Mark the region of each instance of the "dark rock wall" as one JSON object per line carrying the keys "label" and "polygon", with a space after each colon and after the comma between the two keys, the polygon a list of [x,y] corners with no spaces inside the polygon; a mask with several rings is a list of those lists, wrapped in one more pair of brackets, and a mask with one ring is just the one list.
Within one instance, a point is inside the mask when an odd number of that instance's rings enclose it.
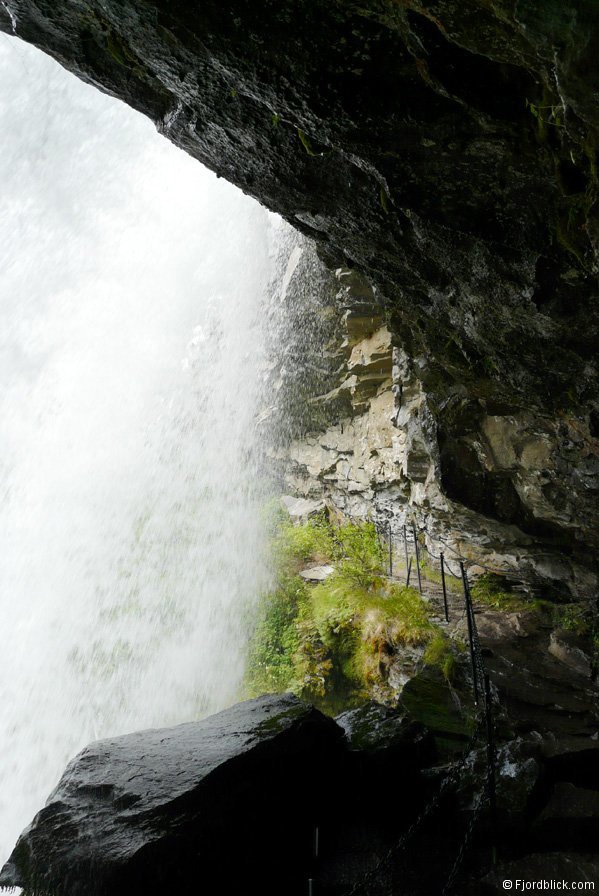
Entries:
{"label": "dark rock wall", "polygon": [[[317,242],[328,264],[356,267],[375,284],[380,301],[387,306],[394,338],[414,364],[438,438],[441,483],[448,496],[478,514],[518,528],[593,567],[597,544],[598,405],[597,398],[597,282],[599,245],[597,151],[599,84],[597,10],[594,0],[439,0],[423,3],[418,0],[233,0],[229,3],[131,0],[2,0],[0,27],[41,47],[86,80],[123,99],[152,118],[169,139],[285,217]],[[527,436],[547,444],[546,463],[532,462],[537,481],[534,498],[518,478],[519,459],[507,466],[490,455],[487,421],[516,421],[513,439],[524,449]]]}

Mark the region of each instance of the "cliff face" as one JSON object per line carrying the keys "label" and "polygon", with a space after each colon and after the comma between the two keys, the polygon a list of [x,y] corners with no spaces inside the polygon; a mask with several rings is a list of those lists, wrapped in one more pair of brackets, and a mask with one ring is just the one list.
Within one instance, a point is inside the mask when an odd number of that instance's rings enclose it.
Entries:
{"label": "cliff face", "polygon": [[[348,372],[361,386],[336,397],[376,408],[393,400],[377,438],[387,443],[375,464],[372,455],[361,468],[367,480],[377,476],[428,511],[450,515],[456,528],[473,520],[497,553],[544,552],[547,575],[589,593],[596,573],[599,406],[597,402],[597,281],[599,249],[597,147],[599,121],[596,10],[593,0],[515,3],[511,0],[370,0],[362,2],[312,0],[190,3],[136,0],[2,0],[0,27],[43,48],[76,73],[148,114],[167,137],[314,238],[328,266],[352,268],[368,279],[381,324],[365,337],[364,360],[348,358]],[[382,345],[383,321],[395,350],[395,369]],[[391,478],[385,452],[394,445]],[[408,485],[396,484],[400,467]]]}
{"label": "cliff face", "polygon": [[[312,288],[312,318],[330,322],[326,333],[312,325],[310,348],[320,359],[325,376],[301,378],[302,369],[313,370],[312,360],[294,347],[303,337],[304,327],[289,326],[282,341],[295,357],[294,372],[303,385],[302,404],[295,408],[284,402],[289,437],[274,452],[287,490],[305,498],[328,502],[351,517],[373,517],[386,528],[390,522],[399,548],[404,523],[426,530],[427,545],[436,556],[448,546],[458,554],[488,566],[546,596],[593,595],[595,576],[583,553],[563,548],[574,527],[580,525],[579,512],[594,492],[588,487],[589,449],[574,421],[554,421],[524,410],[501,414],[484,413],[482,406],[464,402],[461,416],[455,418],[450,442],[439,425],[440,413],[419,374],[422,358],[411,359],[397,339],[372,290],[362,278],[346,269],[336,270],[336,292],[325,276],[316,277],[312,258],[312,272],[307,259],[286,282],[285,308],[306,310],[308,303],[298,292],[308,277]],[[586,521],[596,512],[588,503]],[[310,256],[309,246],[295,250]],[[285,361],[280,357],[275,377]]]}

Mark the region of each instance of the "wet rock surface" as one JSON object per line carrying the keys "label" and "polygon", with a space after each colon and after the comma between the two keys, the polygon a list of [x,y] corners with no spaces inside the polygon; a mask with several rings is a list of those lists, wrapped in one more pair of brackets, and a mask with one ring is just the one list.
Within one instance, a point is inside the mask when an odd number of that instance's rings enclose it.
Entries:
{"label": "wet rock surface", "polygon": [[[488,553],[529,561],[527,548],[540,543],[547,558],[529,560],[537,577],[590,593],[596,584],[598,439],[597,369],[598,317],[597,135],[599,123],[596,10],[592,0],[514,3],[471,0],[348,3],[307,0],[187,4],[133,0],[7,0],[0,8],[0,28],[42,47],[77,74],[149,115],[170,140],[275,210],[316,241],[328,265],[350,267],[366,276],[401,359],[396,385],[408,395],[416,383],[423,397],[404,423],[409,446],[404,497],[440,523],[473,534]],[[354,363],[355,375],[372,390],[388,364],[374,343]],[[329,422],[354,400],[362,407],[369,394],[349,389],[329,398]],[[438,486],[424,495],[422,485],[433,472]],[[359,492],[370,477],[354,479]]]}
{"label": "wet rock surface", "polygon": [[[296,880],[309,861],[311,825],[331,791],[326,782],[343,749],[342,733],[334,723],[292,696],[262,697],[233,707],[203,721],[166,729],[150,730],[92,744],[72,761],[47,803],[22,836],[0,876],[1,886],[24,886],[28,891],[73,894],[159,894],[176,887],[179,892],[197,892],[199,878],[206,887],[226,880],[227,892],[239,892],[262,868],[263,849],[269,848],[269,873],[278,886],[293,892]],[[265,892],[277,891],[266,879]],[[287,858],[293,853],[293,869]]]}
{"label": "wet rock surface", "polygon": [[[422,726],[383,707],[370,706],[368,716],[377,715],[380,725],[369,736],[369,748],[350,749],[341,726],[291,695],[269,695],[239,704],[200,722],[142,732],[92,744],[71,762],[45,806],[22,835],[0,875],[0,887],[24,886],[28,892],[74,895],[83,894],[161,894],[175,887],[180,894],[197,893],[199,885],[228,894],[255,889],[251,881],[259,881],[260,893],[304,895],[308,878],[315,875],[314,839],[317,826],[322,837],[318,870],[322,892],[338,893],[347,880],[363,876],[420,807],[428,791],[419,770],[434,757],[434,746]],[[384,787],[389,791],[385,805],[372,812],[372,797]]]}
{"label": "wet rock surface", "polygon": [[[426,544],[434,555],[456,553],[499,571],[538,595],[560,600],[568,595],[593,601],[597,585],[594,555],[582,546],[587,528],[592,541],[597,505],[593,464],[594,450],[578,429],[524,412],[484,414],[479,404],[464,404],[450,441],[446,441],[435,396],[426,389],[421,373],[425,358],[412,359],[399,342],[390,320],[384,318],[371,287],[354,271],[338,269],[336,292],[328,283],[326,294],[315,287],[322,300],[319,311],[335,323],[334,335],[328,330],[320,351],[330,364],[327,378],[310,381],[302,409],[289,407],[288,418],[295,422],[297,434],[271,453],[287,491],[350,516],[377,519],[385,538],[391,525],[398,559],[404,557],[403,525],[426,530]],[[294,352],[298,369],[313,370],[319,363]],[[299,338],[294,329],[287,333],[286,346]],[[306,421],[305,407],[311,408],[308,427],[296,424]],[[292,296],[287,307],[295,307]],[[568,442],[566,455],[560,450]]]}
{"label": "wet rock surface", "polygon": [[417,757],[420,764],[424,765],[434,758],[430,732],[420,723],[414,721],[404,708],[393,709],[374,702],[369,702],[358,708],[346,712],[336,717],[336,722],[344,731],[351,749],[376,753],[398,754],[393,758],[400,758],[405,751],[413,751],[411,759],[415,761]]}
{"label": "wet rock surface", "polygon": [[[76,896],[80,894],[160,894],[176,885],[179,894],[197,892],[199,875],[204,885],[232,894],[257,879],[264,893],[304,895],[308,879],[318,882],[320,893],[343,896],[353,887],[365,896],[404,894],[423,896],[442,891],[476,814],[472,836],[452,892],[495,892],[497,874],[535,877],[543,857],[546,878],[562,868],[596,880],[597,864],[593,856],[599,824],[599,742],[591,736],[570,736],[555,712],[552,726],[514,736],[498,705],[497,814],[493,825],[486,794],[487,766],[484,736],[472,723],[475,713],[465,687],[461,688],[463,736],[455,750],[455,714],[447,714],[442,703],[434,719],[436,731],[428,731],[421,718],[423,706],[430,712],[439,695],[389,708],[371,702],[332,721],[290,695],[265,696],[233,707],[202,722],[134,734],[91,745],[70,764],[56,790],[21,838],[0,876],[0,886],[21,885],[34,892]],[[498,850],[501,865],[492,869],[493,844]],[[318,827],[318,858],[313,852]]]}
{"label": "wet rock surface", "polygon": [[[485,627],[481,625],[481,640],[486,650],[485,662],[499,695],[503,707],[516,731],[559,731],[561,736],[591,738],[599,729],[599,690],[589,671],[564,662],[550,649],[555,640],[555,633],[550,622],[538,618],[535,626],[530,621],[527,635],[515,639],[484,635]],[[500,613],[486,612],[490,616],[502,617]]]}

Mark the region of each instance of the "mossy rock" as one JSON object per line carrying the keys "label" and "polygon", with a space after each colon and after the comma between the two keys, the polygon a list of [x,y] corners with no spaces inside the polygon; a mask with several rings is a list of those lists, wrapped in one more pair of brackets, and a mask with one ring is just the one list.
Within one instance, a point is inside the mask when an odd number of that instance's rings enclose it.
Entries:
{"label": "mossy rock", "polygon": [[426,668],[406,684],[402,692],[402,702],[411,717],[420,722],[430,730],[441,753],[453,753],[462,749],[474,730],[474,719],[473,704],[463,695],[450,685],[439,670],[434,668]]}
{"label": "mossy rock", "polygon": [[386,753],[395,755],[410,753],[422,765],[434,759],[434,745],[430,734],[424,725],[410,716],[403,707],[393,709],[373,701],[369,702],[360,707],[343,713],[336,718],[337,724],[343,728],[351,750],[364,751],[377,754]]}

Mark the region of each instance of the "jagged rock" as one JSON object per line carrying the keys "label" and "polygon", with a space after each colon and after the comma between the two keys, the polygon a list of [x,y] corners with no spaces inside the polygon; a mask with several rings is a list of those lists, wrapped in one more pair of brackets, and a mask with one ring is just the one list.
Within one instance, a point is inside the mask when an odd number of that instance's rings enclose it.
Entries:
{"label": "jagged rock", "polygon": [[422,665],[422,659],[424,652],[424,646],[406,645],[389,657],[388,665],[388,683],[393,693],[400,695],[407,683],[411,680]]}
{"label": "jagged rock", "polygon": [[599,791],[599,725],[595,725],[593,734],[585,736],[556,736],[554,732],[546,732],[543,742],[543,752],[547,762],[547,768],[552,781],[566,781],[583,788],[589,788]]}
{"label": "jagged rock", "polygon": [[476,615],[478,631],[481,637],[489,642],[507,640],[514,638],[526,638],[535,627],[534,622],[534,614],[525,612],[491,612],[479,611]]}
{"label": "jagged rock", "polygon": [[370,701],[362,706],[337,716],[336,721],[344,731],[352,750],[379,752],[384,751],[392,755],[395,761],[398,752],[403,753],[410,752],[413,760],[418,755],[418,761],[422,766],[433,759],[434,748],[430,735],[424,726],[410,717],[403,708],[395,709]]}
{"label": "jagged rock", "polygon": [[555,787],[547,804],[535,822],[534,831],[539,848],[560,849],[569,848],[582,851],[594,849],[599,841],[599,792],[579,787],[567,782],[558,782]]}
{"label": "jagged rock", "polygon": [[561,662],[580,674],[588,678],[591,676],[591,661],[589,656],[585,649],[588,646],[584,639],[572,632],[561,630],[556,630],[551,633],[550,637],[549,652]]}
{"label": "jagged rock", "polygon": [[464,694],[448,683],[439,670],[433,667],[426,667],[407,682],[402,691],[401,700],[411,716],[426,726],[434,736],[439,749],[450,753],[460,752],[469,740],[474,726],[471,699],[469,693],[464,700]]}
{"label": "jagged rock", "polygon": [[315,583],[321,583],[334,573],[335,569],[329,565],[319,565],[321,566],[316,566],[300,571],[299,576],[308,582]]}
{"label": "jagged rock", "polygon": [[594,818],[599,825],[599,793],[594,790],[583,789],[567,782],[561,782],[556,786],[549,802],[538,818],[537,823],[541,824],[545,822],[575,818]]}
{"label": "jagged rock", "polygon": [[291,518],[296,523],[302,523],[317,515],[325,509],[325,505],[324,501],[312,501],[307,499],[290,496],[282,496],[281,503]]}
{"label": "jagged rock", "polygon": [[509,817],[518,816],[523,816],[527,808],[535,787],[540,779],[541,771],[541,764],[539,760],[539,746],[537,741],[525,741],[518,738],[497,749],[496,766],[497,807]]}
{"label": "jagged rock", "polygon": [[[205,720],[171,728],[145,731],[92,744],[70,763],[54,793],[20,838],[0,877],[0,886],[23,886],[30,892],[94,896],[146,896],[168,892],[196,893],[199,888],[230,893],[243,892],[255,887],[265,893],[294,892],[307,877],[314,820],[327,811],[334,775],[343,747],[343,735],[334,722],[290,695],[261,697],[235,706]],[[268,874],[263,864],[268,853]]]}
{"label": "jagged rock", "polygon": [[[556,738],[561,741],[575,737],[590,745],[590,736],[597,731],[599,724],[599,705],[597,701],[597,691],[591,680],[557,659],[549,650],[552,624],[546,617],[526,614],[526,637],[510,635],[510,626],[490,626],[480,629],[481,642],[485,651],[485,665],[498,692],[500,705],[506,710],[514,726],[521,732],[540,731],[553,731]],[[497,633],[503,627],[506,637],[497,639]],[[484,615],[501,617],[502,613]]]}
{"label": "jagged rock", "polygon": [[[499,746],[496,752],[495,769],[496,802],[499,822],[509,833],[522,827],[527,821],[527,810],[534,792],[542,776],[541,747],[539,740],[517,738]],[[465,769],[460,781],[460,798],[467,805],[471,805],[472,795],[485,790],[487,783],[488,759],[483,735],[468,758]]]}

